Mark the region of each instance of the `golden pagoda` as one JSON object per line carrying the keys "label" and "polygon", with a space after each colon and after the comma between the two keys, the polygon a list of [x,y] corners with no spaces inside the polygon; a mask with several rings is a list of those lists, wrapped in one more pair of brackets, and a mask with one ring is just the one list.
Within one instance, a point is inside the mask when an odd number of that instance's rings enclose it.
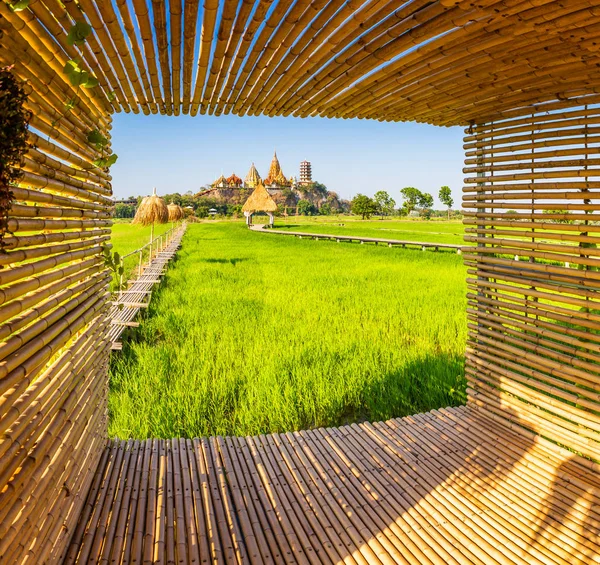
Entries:
{"label": "golden pagoda", "polygon": [[275,151],[274,156],[269,169],[269,173],[266,179],[264,180],[265,186],[276,188],[290,187],[290,182],[287,180],[282,171]]}
{"label": "golden pagoda", "polygon": [[244,182],[244,186],[247,188],[255,188],[261,183],[261,179],[259,174],[253,162]]}

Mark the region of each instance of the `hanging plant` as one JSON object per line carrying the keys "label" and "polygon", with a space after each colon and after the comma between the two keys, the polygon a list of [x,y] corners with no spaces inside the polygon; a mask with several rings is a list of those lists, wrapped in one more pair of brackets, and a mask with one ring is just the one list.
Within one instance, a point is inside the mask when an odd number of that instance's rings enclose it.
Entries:
{"label": "hanging plant", "polygon": [[71,84],[76,87],[91,88],[97,87],[99,83],[97,78],[92,75],[81,67],[79,61],[75,60],[68,60],[64,67],[63,71]]}
{"label": "hanging plant", "polygon": [[118,157],[119,156],[114,153],[110,155],[93,161],[93,164],[97,167],[105,169],[105,168],[109,168],[117,161]]}
{"label": "hanging plant", "polygon": [[89,132],[87,136],[87,141],[92,144],[97,145],[95,146],[100,149],[108,144],[108,139],[97,129],[96,129]]}
{"label": "hanging plant", "polygon": [[25,10],[29,5],[30,1],[31,0],[18,0],[16,1],[8,4],[12,11],[17,12]]}
{"label": "hanging plant", "polygon": [[11,188],[22,176],[21,164],[23,156],[27,150],[27,134],[29,122],[31,115],[24,107],[26,95],[21,82],[12,74],[12,67],[0,68],[0,249],[3,245],[3,239],[8,229],[8,216],[13,199]]}
{"label": "hanging plant", "polygon": [[76,22],[70,29],[67,36],[67,42],[72,45],[80,46],[84,44],[86,39],[92,31],[92,27],[88,23],[84,22]]}

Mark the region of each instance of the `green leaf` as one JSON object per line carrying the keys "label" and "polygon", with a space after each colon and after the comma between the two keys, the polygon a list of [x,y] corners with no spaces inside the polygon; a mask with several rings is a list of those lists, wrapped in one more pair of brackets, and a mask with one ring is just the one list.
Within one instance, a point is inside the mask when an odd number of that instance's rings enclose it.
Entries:
{"label": "green leaf", "polygon": [[30,0],[19,0],[9,5],[12,10],[12,11],[17,12],[24,10],[29,6]]}
{"label": "green leaf", "polygon": [[80,73],[81,69],[77,60],[68,60],[63,69],[63,72],[68,75],[72,74],[73,73]]}
{"label": "green leaf", "polygon": [[120,259],[120,256],[118,252],[115,252],[113,256],[115,264],[119,263]]}
{"label": "green leaf", "polygon": [[68,75],[70,83],[74,86],[80,86],[88,82],[89,77],[89,73],[86,71],[74,71]]}
{"label": "green leaf", "polygon": [[89,36],[92,31],[92,27],[88,23],[84,22],[76,22],[70,29],[67,36],[67,42],[71,45],[81,45],[85,43],[85,39]]}
{"label": "green leaf", "polygon": [[99,82],[97,78],[91,75],[90,75],[86,82],[80,85],[84,88],[92,88],[98,86]]}
{"label": "green leaf", "polygon": [[99,147],[103,147],[107,145],[108,141],[106,137],[102,135],[98,129],[89,132],[87,136],[87,141],[92,144],[94,144]]}
{"label": "green leaf", "polygon": [[115,100],[116,96],[116,93],[114,91],[110,91],[107,96],[109,101],[111,102]]}
{"label": "green leaf", "polygon": [[67,112],[74,108],[77,104],[77,100],[74,98],[67,101],[64,106],[65,111]]}
{"label": "green leaf", "polygon": [[93,161],[93,163],[96,167],[103,168],[107,168],[111,166],[117,161],[118,157],[119,156],[113,153],[109,157],[105,158],[103,158]]}

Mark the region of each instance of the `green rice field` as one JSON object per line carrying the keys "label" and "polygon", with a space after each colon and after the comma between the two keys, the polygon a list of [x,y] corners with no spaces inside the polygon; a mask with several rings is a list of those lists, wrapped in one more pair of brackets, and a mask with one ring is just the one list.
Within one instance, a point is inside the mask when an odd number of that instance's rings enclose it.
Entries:
{"label": "green rice field", "polygon": [[[334,235],[346,235],[436,243],[463,244],[464,228],[461,220],[442,221],[438,220],[427,221],[402,219],[387,219],[382,220],[375,218],[364,221],[352,216],[324,216],[322,217],[300,217],[276,218],[274,228],[311,233],[322,233]],[[257,216],[254,223],[261,223]]]}
{"label": "green rice field", "polygon": [[[210,222],[189,225],[183,245],[139,326],[125,341],[123,352],[111,356],[110,435],[123,438],[160,438],[234,434],[245,435],[294,430],[394,417],[465,402],[463,357],[466,337],[465,304],[465,269],[461,257],[453,253],[432,252],[281,237],[251,232],[240,222]],[[456,223],[445,227],[443,222],[422,222],[441,233],[462,229]]]}
{"label": "green rice field", "polygon": [[[133,224],[128,220],[126,221],[116,221],[112,227],[112,232],[111,239],[114,250],[124,255],[141,247],[150,241],[151,226],[142,226],[138,224]],[[165,224],[156,224],[154,227],[154,238],[171,229],[171,223]]]}

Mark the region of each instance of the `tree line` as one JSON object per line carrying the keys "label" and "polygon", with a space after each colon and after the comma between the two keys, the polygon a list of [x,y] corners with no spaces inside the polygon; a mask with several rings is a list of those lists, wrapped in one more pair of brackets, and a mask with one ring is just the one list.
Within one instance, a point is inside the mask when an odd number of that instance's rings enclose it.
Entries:
{"label": "tree line", "polygon": [[[374,194],[372,198],[362,194],[357,194],[351,202],[351,211],[356,215],[360,215],[363,219],[367,219],[374,215],[380,215],[383,220],[383,216],[392,215],[396,212],[396,202],[386,191],[380,190]],[[405,187],[400,192],[403,201],[401,206],[397,212],[402,216],[408,216],[416,212],[422,217],[428,219],[432,216],[433,196],[429,193],[423,192],[414,187]],[[449,186],[442,186],[438,193],[438,198],[447,208],[448,220],[450,217],[451,209],[454,203]]]}

